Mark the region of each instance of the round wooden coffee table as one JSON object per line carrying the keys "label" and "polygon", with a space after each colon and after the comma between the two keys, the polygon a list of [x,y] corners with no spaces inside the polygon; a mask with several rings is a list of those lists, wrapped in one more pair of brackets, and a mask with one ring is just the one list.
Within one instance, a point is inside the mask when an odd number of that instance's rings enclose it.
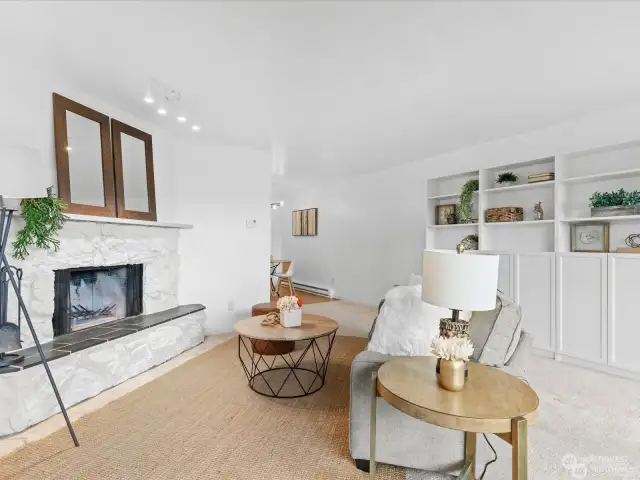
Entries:
{"label": "round wooden coffee table", "polygon": [[386,363],[373,375],[372,392],[370,470],[371,478],[375,477],[375,439],[376,397],[380,396],[395,408],[417,419],[436,425],[465,432],[465,465],[458,479],[475,478],[476,433],[493,433],[512,445],[512,478],[519,480],[527,479],[527,427],[537,419],[539,401],[538,396],[532,388],[522,380],[497,369],[473,362],[468,363],[468,377],[461,392],[450,392],[438,386],[436,372],[437,357],[399,357]]}
{"label": "round wooden coffee table", "polygon": [[[238,355],[251,389],[262,395],[278,398],[297,398],[315,393],[324,385],[331,351],[338,326],[337,322],[327,317],[311,314],[303,314],[301,327],[285,328],[280,325],[272,326],[260,325],[265,315],[253,317],[237,322],[234,327],[238,335]],[[278,342],[298,342],[299,349],[290,353],[259,353],[264,349],[255,349],[256,342],[261,342],[265,350],[271,352],[271,344]]]}

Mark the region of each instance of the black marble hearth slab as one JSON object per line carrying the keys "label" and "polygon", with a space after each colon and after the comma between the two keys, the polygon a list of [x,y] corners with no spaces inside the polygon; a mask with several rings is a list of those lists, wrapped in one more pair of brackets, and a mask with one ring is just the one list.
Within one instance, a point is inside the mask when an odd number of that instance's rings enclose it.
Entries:
{"label": "black marble hearth slab", "polygon": [[52,341],[57,343],[74,344],[88,339],[97,337],[98,335],[108,333],[114,329],[111,327],[98,326],[96,327],[92,327],[81,330],[76,331],[68,334],[58,336]]}
{"label": "black marble hearth slab", "polygon": [[106,339],[94,338],[90,338],[80,342],[70,345],[64,348],[71,350],[71,354],[72,353],[80,351],[105,342],[107,341]]}
{"label": "black marble hearth slab", "polygon": [[0,368],[0,374],[5,373],[11,373],[20,371],[22,368],[10,366],[2,368]]}
{"label": "black marble hearth slab", "polygon": [[117,329],[113,329],[113,331],[108,333],[102,334],[94,338],[108,340],[113,340],[139,331],[138,329],[126,328],[121,328]]}
{"label": "black marble hearth slab", "polygon": [[[25,357],[24,361],[16,365],[24,369],[39,365],[43,362],[39,354],[35,353],[37,354]],[[69,355],[70,353],[69,351],[55,350],[49,350],[45,352],[46,361],[49,361]],[[0,368],[0,374],[2,371]]]}
{"label": "black marble hearth slab", "polygon": [[[51,341],[41,344],[47,360],[53,360],[90,347],[126,336],[137,332],[205,309],[202,304],[191,304],[177,307],[157,313],[126,318],[103,325],[94,327],[64,335],[58,336]],[[10,373],[38,365],[43,363],[35,346],[12,352],[23,355],[25,359],[22,363],[0,369],[0,374]]]}
{"label": "black marble hearth slab", "polygon": [[[41,345],[42,348],[45,354],[45,356],[53,350],[60,350],[65,351],[64,347],[69,345],[69,343],[58,344],[54,341],[55,342],[49,342]],[[18,353],[26,358],[32,356],[39,356],[37,349],[34,345],[32,347],[21,349]],[[66,350],[67,352],[70,350]]]}

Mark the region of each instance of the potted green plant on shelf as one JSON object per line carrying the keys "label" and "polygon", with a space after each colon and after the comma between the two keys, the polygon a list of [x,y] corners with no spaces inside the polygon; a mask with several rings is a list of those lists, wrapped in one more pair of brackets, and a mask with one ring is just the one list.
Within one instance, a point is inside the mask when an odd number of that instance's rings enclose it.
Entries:
{"label": "potted green plant on shelf", "polygon": [[15,240],[12,244],[14,257],[24,261],[29,254],[29,248],[34,245],[39,248],[57,251],[61,242],[56,237],[66,218],[63,212],[65,206],[63,201],[52,194],[52,190],[50,187],[47,191],[48,196],[43,198],[21,199],[20,206],[25,225],[17,234]]}
{"label": "potted green plant on shelf", "polygon": [[463,186],[461,192],[457,211],[458,219],[458,223],[473,223],[472,212],[472,201],[473,193],[479,190],[479,180],[473,179],[466,182]]}
{"label": "potted green plant on shelf", "polygon": [[636,190],[629,192],[622,189],[610,192],[594,192],[590,198],[591,216],[597,217],[632,215],[640,214],[640,191]]}
{"label": "potted green plant on shelf", "polygon": [[512,172],[508,171],[509,172],[504,172],[499,174],[496,180],[496,184],[500,186],[510,186],[515,185],[519,177]]}

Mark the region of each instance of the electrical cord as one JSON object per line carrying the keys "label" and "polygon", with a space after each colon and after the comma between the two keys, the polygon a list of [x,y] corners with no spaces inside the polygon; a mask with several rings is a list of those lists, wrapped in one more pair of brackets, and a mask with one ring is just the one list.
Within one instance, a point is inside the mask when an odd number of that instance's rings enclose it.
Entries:
{"label": "electrical cord", "polygon": [[497,461],[498,457],[496,450],[494,448],[488,439],[486,434],[483,434],[485,440],[491,449],[494,455],[494,458],[485,464],[484,468],[481,475],[480,474],[479,480],[483,480],[486,473],[489,465]]}

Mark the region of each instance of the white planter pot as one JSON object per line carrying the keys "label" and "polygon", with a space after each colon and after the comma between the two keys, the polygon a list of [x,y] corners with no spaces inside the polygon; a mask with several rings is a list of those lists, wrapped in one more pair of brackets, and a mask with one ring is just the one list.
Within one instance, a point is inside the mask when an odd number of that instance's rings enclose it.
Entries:
{"label": "white planter pot", "polygon": [[302,322],[302,310],[303,309],[299,308],[291,311],[280,311],[280,321],[282,326],[287,328],[296,327],[300,327]]}

